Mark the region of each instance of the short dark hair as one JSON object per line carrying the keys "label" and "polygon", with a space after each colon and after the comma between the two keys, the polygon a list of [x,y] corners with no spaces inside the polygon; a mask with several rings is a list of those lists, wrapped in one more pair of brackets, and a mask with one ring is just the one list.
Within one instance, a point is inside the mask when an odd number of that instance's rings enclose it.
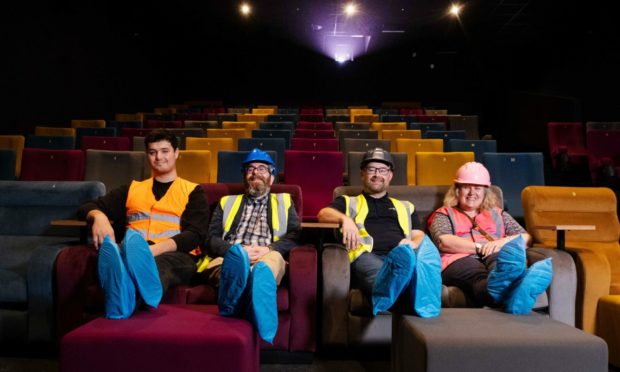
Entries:
{"label": "short dark hair", "polygon": [[178,146],[178,139],[174,133],[165,129],[156,129],[150,132],[144,137],[145,148],[148,152],[148,147],[150,143],[158,142],[164,140],[170,142],[173,148],[173,150],[177,150]]}

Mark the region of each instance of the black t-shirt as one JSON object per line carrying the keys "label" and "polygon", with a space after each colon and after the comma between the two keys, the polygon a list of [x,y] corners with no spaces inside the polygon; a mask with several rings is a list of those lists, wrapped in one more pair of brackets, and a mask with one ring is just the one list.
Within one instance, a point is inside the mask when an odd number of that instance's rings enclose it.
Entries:
{"label": "black t-shirt", "polygon": [[[363,193],[368,205],[369,210],[364,225],[369,234],[373,237],[373,253],[380,255],[385,255],[399,243],[405,236],[399,224],[396,210],[389,198],[388,194],[380,198],[375,198],[365,193]],[[344,197],[340,196],[333,201],[329,206],[345,214],[345,201]],[[414,210],[411,216],[413,230],[422,230],[417,212]]]}

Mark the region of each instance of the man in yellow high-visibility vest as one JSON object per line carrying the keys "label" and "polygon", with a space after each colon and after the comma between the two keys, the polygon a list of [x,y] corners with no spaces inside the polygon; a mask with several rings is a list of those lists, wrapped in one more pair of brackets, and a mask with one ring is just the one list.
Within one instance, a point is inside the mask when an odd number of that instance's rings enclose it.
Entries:
{"label": "man in yellow high-visibility vest", "polygon": [[[205,242],[208,223],[209,209],[203,189],[198,185],[177,176],[176,163],[179,154],[177,137],[168,130],[155,130],[145,136],[146,152],[152,175],[147,180],[133,180],[129,186],[122,186],[95,200],[82,205],[77,216],[92,223],[92,240],[95,248],[99,250],[98,269],[100,281],[105,295],[106,318],[123,319],[131,316],[136,307],[136,291],[147,306],[156,308],[167,288],[181,284],[188,284],[196,270],[195,257],[192,253]],[[116,243],[116,236],[125,238],[119,247]]]}
{"label": "man in yellow high-visibility vest", "polygon": [[246,315],[255,325],[260,337],[271,344],[276,333],[278,322],[276,296],[277,287],[285,274],[286,264],[285,259],[290,249],[297,245],[300,235],[300,222],[291,199],[291,195],[286,193],[278,194],[270,193],[270,187],[278,174],[273,159],[265,152],[259,149],[253,149],[242,163],[241,171],[244,175],[245,194],[241,195],[230,195],[222,198],[213,212],[208,234],[207,255],[212,258],[204,272],[213,284],[219,286],[218,295],[218,307],[222,316],[237,316]]}
{"label": "man in yellow high-visibility vest", "polygon": [[338,223],[341,227],[343,243],[348,252],[351,263],[351,275],[353,284],[372,300],[373,314],[389,310],[400,296],[405,293],[407,300],[402,302],[411,304],[404,311],[414,310],[419,316],[430,317],[438,315],[441,307],[441,282],[439,253],[431,241],[424,234],[414,206],[411,202],[398,200],[388,196],[388,188],[393,176],[394,166],[390,153],[380,148],[374,148],[365,154],[360,167],[363,186],[363,193],[355,197],[349,196],[338,197],[327,207],[320,210],[317,217],[320,222]]}

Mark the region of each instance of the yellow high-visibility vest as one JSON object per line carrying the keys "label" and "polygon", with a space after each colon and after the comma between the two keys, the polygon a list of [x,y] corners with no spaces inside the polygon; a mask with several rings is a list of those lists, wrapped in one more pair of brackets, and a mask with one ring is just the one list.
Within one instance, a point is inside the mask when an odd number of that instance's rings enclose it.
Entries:
{"label": "yellow high-visibility vest", "polygon": [[[363,193],[355,197],[352,197],[344,195],[345,203],[345,214],[353,219],[359,229],[361,242],[357,248],[349,250],[348,254],[350,262],[354,261],[363,253],[372,251],[373,243],[373,238],[369,234],[364,226],[364,222],[368,214],[368,205]],[[410,239],[412,227],[411,215],[414,211],[414,205],[408,201],[402,201],[393,198],[389,198],[396,210],[399,224],[406,238]]]}

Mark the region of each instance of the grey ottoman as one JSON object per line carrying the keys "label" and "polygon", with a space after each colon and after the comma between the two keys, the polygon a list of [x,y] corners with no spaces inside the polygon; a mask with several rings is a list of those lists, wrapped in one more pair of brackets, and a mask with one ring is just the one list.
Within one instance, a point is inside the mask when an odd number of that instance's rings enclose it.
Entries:
{"label": "grey ottoman", "polygon": [[442,308],[440,317],[427,319],[406,315],[394,315],[392,326],[392,371],[442,371],[475,372],[496,370],[504,372],[543,371],[579,372],[588,371],[608,372],[607,345],[602,339],[544,316],[535,313],[525,316],[512,315],[489,309],[468,309]]}

